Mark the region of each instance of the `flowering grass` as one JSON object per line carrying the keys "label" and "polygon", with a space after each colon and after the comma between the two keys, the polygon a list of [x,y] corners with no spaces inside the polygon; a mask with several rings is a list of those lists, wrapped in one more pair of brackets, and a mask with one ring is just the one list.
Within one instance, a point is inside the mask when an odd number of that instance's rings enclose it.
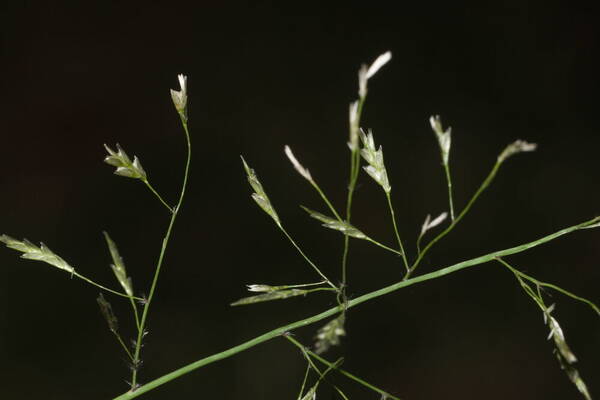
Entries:
{"label": "flowering grass", "polygon": [[[200,359],[142,385],[140,381],[143,341],[148,332],[146,328],[152,304],[156,294],[163,262],[178,214],[184,202],[192,156],[191,137],[188,127],[187,76],[178,75],[179,90],[171,90],[171,98],[181,121],[187,148],[184,173],[177,203],[170,206],[151,184],[149,176],[136,155],[131,159],[120,145],[116,144],[115,149],[105,145],[107,155],[104,161],[115,168],[115,175],[142,182],[169,213],[169,224],[164,236],[150,286],[146,291],[149,296],[138,295],[115,242],[105,231],[104,236],[112,261],[110,266],[121,289],[111,289],[79,274],[76,269],[42,243],[38,245],[1,234],[0,241],[20,253],[22,258],[43,262],[97,287],[103,291],[97,299],[102,315],[130,363],[129,389],[114,399],[133,399],[204,366],[232,356],[272,339],[283,338],[299,351],[306,362],[306,370],[296,394],[299,400],[316,399],[320,385],[328,384],[324,378],[330,374],[339,374],[387,399],[400,399],[396,395],[373,385],[342,368],[343,359],[329,360],[323,356],[331,347],[339,345],[350,332],[345,326],[346,316],[353,308],[408,287],[488,263],[498,264],[511,273],[524,292],[540,310],[549,331],[548,339],[552,339],[552,348],[561,367],[584,399],[591,400],[589,390],[577,368],[577,358],[567,341],[555,313],[556,304],[547,304],[547,291],[555,291],[582,303],[600,316],[600,309],[593,303],[554,284],[543,282],[521,271],[510,263],[507,258],[576,231],[600,226],[599,216],[524,244],[478,256],[425,274],[418,274],[418,268],[424,256],[465,218],[507,160],[516,154],[534,151],[537,145],[520,140],[511,143],[499,154],[489,174],[462,209],[453,200],[451,168],[451,128],[444,128],[440,116],[432,116],[429,122],[438,144],[448,191],[448,209],[432,219],[430,214],[425,217],[415,245],[417,252],[409,255],[400,235],[393,205],[393,185],[388,176],[382,146],[377,147],[374,132],[361,126],[361,115],[366,103],[369,82],[391,59],[391,52],[379,56],[371,65],[363,65],[358,72],[358,99],[349,105],[349,170],[348,191],[344,210],[336,209],[309,170],[298,160],[289,146],[284,146],[284,152],[296,171],[318,194],[323,202],[323,210],[313,210],[302,206],[309,216],[340,236],[344,245],[338,272],[335,277],[330,276],[332,269],[319,267],[286,230],[284,220],[278,213],[257,173],[242,156],[242,167],[252,191],[251,197],[313,271],[315,282],[277,285],[258,283],[246,285],[251,295],[232,302],[231,306],[248,306],[258,302],[277,301],[318,292],[329,292],[336,304],[310,317],[284,325],[243,343]],[[363,240],[397,256],[402,279],[377,290],[349,299],[347,295],[348,256],[352,240]],[[381,189],[384,195],[395,237],[394,246],[387,246],[351,222],[353,200],[361,170]],[[118,319],[107,297],[111,295],[117,300],[125,299],[131,304],[131,317],[136,325],[131,340],[125,340],[119,329]],[[314,330],[315,343],[303,344],[292,336],[291,332],[317,323],[322,325]],[[343,399],[348,398],[341,387],[333,386],[334,391]]]}

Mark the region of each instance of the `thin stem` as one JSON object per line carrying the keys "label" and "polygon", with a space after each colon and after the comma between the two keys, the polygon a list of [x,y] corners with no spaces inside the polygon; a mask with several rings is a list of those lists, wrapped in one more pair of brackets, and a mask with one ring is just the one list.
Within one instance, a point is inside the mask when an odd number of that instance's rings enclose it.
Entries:
{"label": "thin stem", "polygon": [[133,296],[130,297],[130,296],[124,293],[119,292],[101,285],[82,275],[73,270],[72,275],[87,282],[101,289],[111,293],[122,297],[129,298],[137,300],[142,300],[141,298]]}
{"label": "thin stem", "polygon": [[444,166],[447,183],[448,189],[448,194],[450,213],[451,217],[451,221],[454,221],[455,218],[454,213],[453,199],[452,190],[452,183],[451,179],[450,168],[448,163],[445,163]]}
{"label": "thin stem", "polygon": [[540,286],[536,285],[537,293],[532,289],[530,285],[525,282],[516,269],[515,269],[503,261],[499,256],[496,260],[502,264],[510,270],[519,282],[522,288],[525,292],[536,304],[544,313],[547,308],[544,303],[542,295],[540,290]]}
{"label": "thin stem", "polygon": [[311,366],[309,362],[307,362],[307,366],[302,384],[299,395],[298,395],[297,399],[300,400],[302,400],[301,399],[303,395],[309,373]]}
{"label": "thin stem", "polygon": [[[322,281],[318,282],[301,284],[287,285],[282,285],[270,286],[270,291],[281,290],[293,288],[298,288],[314,286],[318,286],[323,284],[327,282],[325,281]],[[253,285],[249,285],[247,286],[251,286]]]}
{"label": "thin stem", "polygon": [[[352,201],[360,168],[360,153],[358,147],[351,150],[351,163],[349,184],[346,205],[346,221],[350,224],[351,218]],[[344,292],[347,285],[347,266],[349,247],[349,237],[345,235],[344,242],[344,247],[342,259],[342,289]],[[358,102],[356,120],[356,130],[360,126],[360,122],[364,103],[366,96],[359,98]],[[351,125],[351,129],[353,129]]]}
{"label": "thin stem", "polygon": [[382,248],[386,250],[402,256],[403,254],[401,251],[391,248],[369,237],[367,237],[364,239],[376,245],[377,246]]}
{"label": "thin stem", "polygon": [[133,359],[134,366],[132,374],[132,390],[135,390],[137,383],[137,374],[140,361],[140,355],[142,344],[142,340],[145,333],[146,322],[151,303],[155,292],[159,276],[166,250],[171,234],[173,226],[183,201],[188,180],[191,161],[191,142],[186,118],[183,112],[180,112],[180,117],[184,130],[186,139],[187,151],[186,163],[181,191],[177,205],[173,209],[168,227],[164,238],[163,239],[160,253],[148,297],[145,302],[135,344],[134,361]]}
{"label": "thin stem", "polygon": [[112,331],[115,335],[120,344],[128,356],[131,361],[133,362],[134,359],[132,353],[124,342],[121,337],[116,331]]}
{"label": "thin stem", "polygon": [[399,233],[396,221],[395,214],[391,200],[391,193],[386,191],[386,195],[391,217],[396,238],[400,249],[405,267],[408,274],[409,266],[405,252]]}
{"label": "thin stem", "polygon": [[424,235],[422,234],[420,234],[418,238],[416,243],[417,253],[417,257],[419,256],[421,252],[420,243]]}
{"label": "thin stem", "polygon": [[580,301],[588,305],[600,316],[600,309],[593,302],[589,300],[576,295],[553,284],[548,283],[540,281],[520,271],[513,267],[501,258],[495,259],[514,273],[517,277],[526,279],[534,284],[539,287],[547,287],[557,291],[576,300]]}
{"label": "thin stem", "polygon": [[[467,268],[492,261],[499,257],[520,253],[548,242],[575,231],[589,227],[600,222],[600,216],[583,223],[566,228],[531,242],[464,261],[442,269],[398,282],[383,288],[368,293],[348,301],[344,306],[351,308],[368,301],[389,294],[398,290],[418,283],[440,278]],[[226,350],[201,359],[187,365],[160,377],[140,387],[133,392],[126,392],[113,400],[125,400],[135,398],[164,384],[204,366],[227,358],[296,329],[310,325],[334,315],[340,311],[340,307],[336,306],[318,314],[280,327]]]}
{"label": "thin stem", "polygon": [[293,337],[287,334],[285,337],[287,339],[300,349],[305,354],[315,359],[329,367],[334,369],[341,374],[370,389],[384,396],[386,396],[394,400],[400,400],[400,399],[384,391],[354,375],[348,372],[341,368],[337,367],[332,363],[316,354],[305,347]]}
{"label": "thin stem", "polygon": [[[329,365],[325,371],[321,372],[319,368],[315,365],[311,358],[304,349],[300,348],[300,349],[305,357],[308,361],[312,368],[316,371],[319,376],[317,383],[317,385],[322,381],[329,372],[338,368],[343,362],[343,358],[340,358],[333,363]],[[333,388],[343,397],[341,398],[348,400],[348,398],[338,386],[334,385],[333,384]]]}
{"label": "thin stem", "polygon": [[333,288],[337,291],[339,290],[321,271],[308,257],[296,243],[283,227],[282,225],[278,224],[278,226],[287,238],[297,250],[301,255],[316,272]]}
{"label": "thin stem", "polygon": [[340,216],[320,187],[315,181],[311,179],[309,182],[311,183],[311,184],[319,194],[330,210],[334,215],[338,221],[342,222],[342,220]]}
{"label": "thin stem", "polygon": [[347,274],[346,269],[348,257],[349,247],[349,236],[345,235],[344,238],[344,243],[342,259],[342,281],[341,285],[342,291],[345,291],[345,289],[347,285]]}
{"label": "thin stem", "polygon": [[418,255],[418,257],[405,276],[404,279],[408,279],[417,267],[429,249],[437,242],[450,232],[468,212],[484,190],[491,184],[502,162],[498,160],[486,178],[461,212],[451,223],[446,229],[428,243],[425,247]]}
{"label": "thin stem", "polygon": [[160,195],[149,182],[148,180],[144,179],[143,181],[146,185],[158,199],[169,211],[171,214],[173,211],[173,210],[164,200]]}
{"label": "thin stem", "polygon": [[336,288],[315,288],[313,289],[306,289],[306,293],[310,293],[320,291],[332,291],[337,293],[340,290]]}
{"label": "thin stem", "polygon": [[138,329],[138,334],[141,327],[139,317],[139,313],[136,305],[134,300],[131,298],[130,297],[130,302],[132,306],[135,320],[137,331]]}
{"label": "thin stem", "polygon": [[[325,377],[331,370],[337,369],[342,362],[343,362],[343,358],[340,358],[333,363],[330,363],[327,369],[323,372],[316,366],[308,353],[308,350],[304,346],[288,335],[283,335],[292,342],[292,344],[296,345],[302,353],[304,357],[307,361],[309,366],[313,368],[319,376],[317,383],[313,386],[312,390],[315,390],[318,385]],[[348,399],[341,389],[335,385],[333,385],[334,389],[345,399]]]}

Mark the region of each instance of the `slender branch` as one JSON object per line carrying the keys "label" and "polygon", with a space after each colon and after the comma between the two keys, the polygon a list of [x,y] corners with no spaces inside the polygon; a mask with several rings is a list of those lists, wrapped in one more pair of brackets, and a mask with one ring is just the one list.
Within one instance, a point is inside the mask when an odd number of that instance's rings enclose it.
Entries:
{"label": "slender branch", "polygon": [[502,162],[503,161],[497,161],[492,169],[486,178],[461,212],[451,223],[446,229],[428,243],[423,250],[419,252],[418,257],[405,276],[404,279],[408,279],[412,274],[430,248],[437,242],[450,232],[468,212],[484,190],[491,184]]}
{"label": "slender branch", "polygon": [[501,258],[495,259],[500,263],[506,267],[518,277],[526,279],[534,284],[539,287],[545,287],[550,288],[576,300],[580,301],[588,305],[600,316],[600,310],[596,304],[589,300],[576,295],[553,284],[548,283],[540,281],[520,271],[513,267]]}
{"label": "slender branch", "polygon": [[300,348],[303,353],[319,361],[329,367],[334,369],[341,374],[374,391],[384,396],[386,396],[394,400],[400,400],[400,399],[384,391],[354,375],[348,372],[341,368],[337,367],[332,363],[316,354],[305,347],[303,345],[290,335],[286,335],[285,338],[287,339],[299,348]]}
{"label": "slender branch", "polygon": [[400,249],[405,267],[408,274],[409,268],[409,264],[407,260],[406,254],[401,240],[397,226],[395,215],[391,200],[391,194],[388,192],[386,192],[387,201],[390,212],[394,230],[397,241]]}
{"label": "slender branch", "polygon": [[160,195],[149,182],[147,179],[144,179],[143,181],[146,185],[152,192],[157,198],[169,211],[171,214],[173,211],[173,210],[164,200]]}
{"label": "slender branch", "polygon": [[377,246],[401,256],[403,256],[403,252],[400,251],[389,247],[369,237],[367,237],[364,239],[372,243]]}
{"label": "slender branch", "polygon": [[334,207],[329,200],[320,187],[315,181],[311,179],[309,182],[311,183],[311,184],[319,194],[330,210],[334,215],[338,221],[342,222],[342,219]]}
{"label": "slender branch", "polygon": [[309,373],[311,366],[309,362],[307,362],[307,366],[302,384],[297,400],[301,400],[302,396],[302,395],[304,392],[304,388],[305,388]]}
{"label": "slender branch", "polygon": [[134,366],[132,374],[132,380],[131,385],[134,390],[137,384],[137,374],[140,361],[140,355],[142,344],[142,340],[145,333],[146,322],[151,303],[155,292],[160,272],[163,262],[166,250],[171,234],[173,226],[183,201],[188,180],[191,161],[191,144],[187,121],[184,113],[180,111],[179,114],[185,133],[187,148],[187,155],[182,187],[177,205],[173,208],[171,218],[164,238],[163,239],[160,253],[148,297],[145,302],[139,326],[137,338],[135,343],[134,360],[133,359]]}
{"label": "slender branch", "polygon": [[112,331],[115,335],[118,341],[128,356],[131,362],[132,360],[132,363],[134,359],[132,353],[124,342],[121,337],[116,331]]}
{"label": "slender branch", "polygon": [[307,262],[329,285],[337,291],[339,290],[321,271],[308,257],[296,243],[283,227],[282,225],[278,224],[278,226],[287,238]]}
{"label": "slender branch", "polygon": [[111,293],[119,296],[136,300],[142,300],[141,298],[133,296],[130,297],[130,296],[124,293],[119,292],[101,285],[82,275],[73,270],[72,275],[87,282],[101,289]]}
{"label": "slender branch", "polygon": [[[349,224],[351,221],[351,214],[353,197],[356,186],[356,184],[360,169],[360,153],[358,148],[353,148],[351,151],[351,160],[350,177],[346,205],[346,220]],[[344,247],[342,259],[342,290],[344,291],[347,284],[347,266],[349,247],[349,237],[345,235],[344,242]],[[360,123],[363,107],[367,95],[359,98],[356,113],[356,128],[360,127]]]}
{"label": "slender branch", "polygon": [[[600,216],[593,219],[561,230],[531,242],[464,261],[442,269],[398,282],[378,290],[363,295],[348,301],[344,306],[351,308],[368,301],[389,294],[405,287],[430,280],[439,278],[464,269],[496,260],[497,258],[519,253],[553,240],[559,237],[584,228],[589,227],[600,222]],[[278,328],[226,350],[198,360],[158,378],[141,386],[136,391],[124,393],[113,400],[123,400],[132,399],[201,367],[229,357],[296,329],[310,325],[336,314],[340,311],[341,306],[336,306],[318,314]]]}
{"label": "slender branch", "polygon": [[452,191],[452,183],[451,179],[450,168],[448,163],[445,163],[444,166],[447,183],[448,191],[449,207],[450,209],[451,221],[454,221],[455,217],[454,212],[453,198]]}
{"label": "slender branch", "polygon": [[139,313],[137,307],[133,298],[130,298],[130,302],[133,309],[134,316],[137,330],[138,330],[138,334],[141,327],[139,317]]}

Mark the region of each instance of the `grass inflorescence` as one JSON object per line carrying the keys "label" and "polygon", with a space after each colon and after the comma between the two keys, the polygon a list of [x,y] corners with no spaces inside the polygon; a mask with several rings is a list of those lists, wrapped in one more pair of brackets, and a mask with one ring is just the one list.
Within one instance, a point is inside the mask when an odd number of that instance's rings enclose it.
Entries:
{"label": "grass inflorescence", "polygon": [[[186,146],[185,169],[177,202],[171,206],[150,183],[149,176],[136,155],[131,159],[118,143],[114,149],[106,145],[106,163],[116,168],[115,174],[142,182],[168,212],[169,223],[162,241],[147,296],[138,295],[116,244],[107,232],[102,232],[112,260],[110,265],[120,289],[112,289],[78,273],[76,269],[42,243],[38,246],[27,240],[17,240],[3,233],[0,239],[6,246],[21,253],[22,258],[44,262],[102,290],[97,300],[102,315],[130,363],[129,390],[114,398],[122,400],[135,398],[206,365],[235,355],[272,339],[283,338],[299,351],[307,366],[297,396],[297,400],[315,400],[320,386],[328,383],[327,375],[339,374],[387,399],[400,398],[343,369],[343,358],[331,361],[322,356],[332,347],[339,345],[350,332],[345,325],[347,315],[354,307],[405,288],[488,263],[500,265],[512,273],[519,285],[541,311],[559,364],[584,399],[591,400],[590,392],[577,367],[577,358],[565,338],[565,334],[554,312],[556,304],[547,305],[547,291],[555,291],[588,306],[600,316],[600,309],[592,302],[554,284],[541,281],[521,271],[506,260],[510,256],[552,241],[572,232],[600,226],[600,216],[555,232],[530,242],[476,257],[418,276],[418,268],[425,255],[430,251],[462,221],[492,182],[506,160],[515,154],[534,151],[537,145],[518,139],[499,153],[488,175],[462,208],[453,200],[451,168],[451,128],[443,128],[440,116],[430,116],[429,123],[438,143],[447,186],[447,209],[434,218],[429,214],[425,217],[411,255],[400,235],[392,195],[393,182],[389,179],[382,146],[377,147],[373,131],[362,127],[361,116],[366,103],[369,82],[391,59],[391,52],[385,52],[371,64],[361,66],[358,73],[358,98],[349,105],[348,133],[349,164],[346,203],[343,210],[336,209],[313,175],[296,157],[289,146],[284,146],[284,152],[300,176],[313,187],[323,202],[323,210],[315,210],[302,206],[309,216],[318,221],[326,228],[337,232],[344,243],[337,274],[329,276],[331,268],[324,269],[315,262],[285,228],[284,217],[278,214],[256,172],[242,156],[242,166],[252,191],[251,197],[302,258],[315,276],[318,282],[277,284],[268,283],[248,284],[247,289],[251,295],[229,303],[233,306],[244,306],[296,297],[304,297],[319,292],[335,301],[334,306],[301,320],[286,324],[240,344],[200,359],[142,385],[139,379],[143,344],[151,305],[155,297],[165,254],[172,236],[174,225],[185,198],[192,156],[191,138],[188,123],[187,76],[178,75],[180,90],[171,90],[171,97],[182,124]],[[380,289],[349,299],[345,292],[350,284],[348,270],[349,250],[352,240],[363,240],[398,256],[398,268],[402,278]],[[394,233],[393,244],[384,244],[351,222],[354,196],[361,170],[383,191]],[[135,331],[130,341],[123,337],[119,329],[119,320],[106,296],[112,295],[129,300]],[[318,323],[323,324],[314,331],[314,343],[307,346],[292,336],[291,332]],[[348,399],[342,388],[336,384],[332,387],[341,398]]]}

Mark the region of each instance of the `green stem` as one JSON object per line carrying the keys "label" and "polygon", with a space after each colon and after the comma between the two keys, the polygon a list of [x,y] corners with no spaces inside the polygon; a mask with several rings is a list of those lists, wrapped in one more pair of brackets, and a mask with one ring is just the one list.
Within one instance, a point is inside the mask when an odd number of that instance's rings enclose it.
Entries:
{"label": "green stem", "polygon": [[335,369],[338,372],[343,375],[368,388],[382,395],[390,398],[394,400],[400,400],[400,399],[384,391],[354,375],[348,372],[341,368],[337,367],[332,363],[306,348],[303,345],[290,335],[287,335],[284,337],[290,341],[299,348],[306,354],[331,368]]}
{"label": "green stem", "polygon": [[302,384],[297,400],[301,400],[306,384],[311,366],[309,362],[307,362],[307,366]]}
{"label": "green stem", "polygon": [[449,233],[468,212],[484,190],[491,184],[502,162],[498,160],[486,178],[461,212],[451,223],[446,229],[428,243],[425,247],[418,255],[416,260],[403,279],[408,279],[412,274],[430,248],[437,242]]}
{"label": "green stem", "polygon": [[391,196],[390,192],[386,192],[386,195],[391,217],[396,238],[400,249],[405,267],[408,274],[409,266],[404,248],[400,237],[396,221],[395,214],[391,200]]}
{"label": "green stem", "polygon": [[73,270],[72,275],[87,282],[101,289],[111,293],[122,297],[129,298],[136,300],[142,300],[141,298],[133,296],[130,297],[130,296],[124,293],[119,292],[101,285],[82,275]]}
{"label": "green stem", "polygon": [[173,226],[183,201],[188,179],[191,160],[191,142],[186,118],[184,114],[180,112],[180,118],[184,129],[187,147],[187,155],[182,187],[177,205],[173,209],[170,221],[164,238],[163,239],[161,249],[150,290],[148,297],[145,302],[138,331],[137,339],[135,343],[134,360],[133,359],[134,366],[132,374],[132,380],[131,385],[134,390],[137,384],[137,374],[140,361],[140,355],[143,337],[145,333],[145,328],[150,305],[154,296],[160,272],[163,262],[166,250],[171,234]]}
{"label": "green stem", "polygon": [[138,334],[141,327],[139,317],[139,313],[136,305],[134,300],[131,298],[130,297],[130,302],[133,309],[134,316],[137,330],[138,330]]}
{"label": "green stem", "polygon": [[163,199],[160,195],[153,187],[149,182],[148,180],[144,179],[143,181],[146,185],[158,199],[169,211],[171,214],[173,211],[173,210]]}
{"label": "green stem", "polygon": [[495,259],[500,263],[506,267],[518,277],[526,279],[534,284],[539,287],[545,287],[550,288],[576,300],[580,301],[588,305],[600,316],[600,310],[596,304],[589,300],[576,295],[553,284],[548,283],[540,281],[520,271],[513,267],[501,258]]}
{"label": "green stem", "polygon": [[401,251],[391,248],[369,237],[367,237],[364,239],[376,245],[377,246],[382,248],[386,250],[402,256],[403,254]]}
{"label": "green stem", "polygon": [[343,222],[343,221],[340,216],[327,197],[316,182],[314,180],[310,180],[311,185],[315,188],[319,194],[330,210],[334,215],[338,221]]}
{"label": "green stem", "polygon": [[[346,222],[350,224],[351,220],[351,216],[352,202],[358,176],[360,169],[360,153],[358,148],[356,148],[351,150],[351,160],[350,177],[346,205]],[[342,291],[345,291],[347,283],[347,266],[349,247],[349,237],[345,235],[344,242],[344,247],[342,259]],[[360,98],[358,101],[356,120],[356,129],[359,130],[362,111],[366,96]],[[351,125],[351,130],[353,129]]]}
{"label": "green stem", "polygon": [[[442,269],[398,282],[378,290],[363,295],[349,301],[344,305],[349,309],[360,304],[421,282],[439,278],[464,269],[489,262],[501,257],[519,253],[548,242],[566,234],[588,227],[600,221],[600,216],[583,223],[566,228],[534,241],[507,249],[498,251],[482,256],[458,263]],[[157,387],[169,382],[203,366],[225,359],[246,350],[296,329],[310,325],[334,315],[340,311],[340,306],[336,306],[318,314],[278,328],[226,350],[198,360],[149,382],[133,391],[128,392],[118,396],[113,400],[123,400],[132,399],[152,390]]]}
{"label": "green stem", "polygon": [[281,224],[277,224],[280,229],[296,249],[307,262],[325,281],[333,288],[337,291],[339,290],[321,271],[308,257],[296,243],[283,227]]}
{"label": "green stem", "polygon": [[128,356],[131,361],[135,360],[134,359],[133,356],[131,352],[127,346],[124,342],[121,337],[116,331],[112,331],[115,335],[120,344]]}
{"label": "green stem", "polygon": [[452,183],[451,179],[450,168],[448,163],[445,163],[444,166],[446,177],[448,189],[449,207],[450,209],[451,221],[454,221],[455,218],[454,213],[453,199],[452,192]]}
{"label": "green stem", "polygon": [[315,288],[313,289],[306,289],[306,292],[309,293],[320,291],[331,291],[338,292],[338,289],[336,288]]}
{"label": "green stem", "polygon": [[[304,346],[288,335],[283,336],[290,340],[292,344],[296,345],[302,353],[304,357],[307,361],[310,368],[311,366],[319,376],[317,383],[313,386],[311,390],[316,390],[316,388],[319,384],[331,370],[338,369],[342,362],[343,362],[343,358],[339,358],[335,363],[329,363],[328,368],[323,372],[316,366]],[[343,397],[341,398],[348,400],[347,396],[343,392],[339,387],[333,385],[334,389]]]}

